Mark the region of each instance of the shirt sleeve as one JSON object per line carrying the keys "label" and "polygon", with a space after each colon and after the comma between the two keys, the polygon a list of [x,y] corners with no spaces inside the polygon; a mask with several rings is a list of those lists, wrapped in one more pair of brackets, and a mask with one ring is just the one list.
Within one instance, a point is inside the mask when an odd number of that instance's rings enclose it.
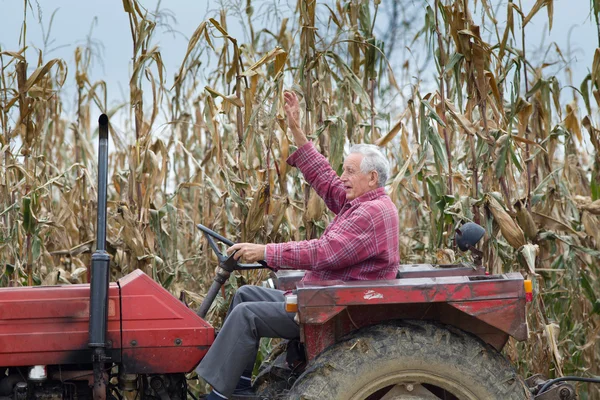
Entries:
{"label": "shirt sleeve", "polygon": [[343,184],[324,156],[317,151],[312,142],[308,142],[296,150],[287,160],[288,164],[297,167],[302,173],[306,180],[317,193],[324,201],[327,206],[333,213],[338,214],[342,207],[346,201],[346,192]]}
{"label": "shirt sleeve", "polygon": [[298,269],[315,271],[340,269],[363,262],[377,252],[377,246],[375,234],[375,225],[372,218],[366,210],[356,209],[352,217],[340,222],[336,229],[328,232],[318,239],[267,245],[267,264],[281,268]]}

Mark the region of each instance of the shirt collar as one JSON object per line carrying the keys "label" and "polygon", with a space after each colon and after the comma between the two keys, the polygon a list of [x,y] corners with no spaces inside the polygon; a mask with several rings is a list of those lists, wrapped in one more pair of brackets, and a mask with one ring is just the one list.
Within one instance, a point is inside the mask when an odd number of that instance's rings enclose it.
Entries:
{"label": "shirt collar", "polygon": [[361,203],[373,200],[386,194],[385,192],[385,188],[383,187],[378,187],[378,188],[370,191],[356,198],[348,203],[352,206],[357,205]]}

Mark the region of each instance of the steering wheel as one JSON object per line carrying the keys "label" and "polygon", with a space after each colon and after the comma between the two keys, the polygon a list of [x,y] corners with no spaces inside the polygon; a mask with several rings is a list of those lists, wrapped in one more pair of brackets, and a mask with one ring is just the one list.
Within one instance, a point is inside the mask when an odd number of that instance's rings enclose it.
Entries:
{"label": "steering wheel", "polygon": [[214,239],[215,239],[229,246],[234,245],[234,242],[231,241],[201,224],[197,224],[197,228],[203,232],[207,240],[209,245],[216,255],[219,261],[219,268],[212,284],[197,313],[202,318],[204,318],[222,286],[227,280],[232,272],[236,270],[250,270],[267,268],[273,270],[264,260],[257,261],[259,263],[249,264],[240,263],[234,259],[235,252],[228,256],[222,253],[219,249]]}
{"label": "steering wheel", "polygon": [[229,246],[233,246],[235,243],[206,227],[200,224],[197,224],[197,228],[203,232],[207,240],[209,245],[215,253],[219,261],[219,265],[230,272],[237,270],[246,270],[267,268],[272,270],[263,259],[253,264],[243,264],[234,259],[235,252],[228,256],[221,253],[213,239],[214,238]]}

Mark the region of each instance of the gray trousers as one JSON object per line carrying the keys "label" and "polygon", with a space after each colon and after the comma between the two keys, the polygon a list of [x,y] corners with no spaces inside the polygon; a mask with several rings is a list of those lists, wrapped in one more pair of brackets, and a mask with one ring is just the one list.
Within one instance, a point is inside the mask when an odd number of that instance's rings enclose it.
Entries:
{"label": "gray trousers", "polygon": [[235,295],[222,328],[210,349],[196,369],[197,374],[203,378],[216,390],[228,398],[233,392],[242,374],[251,376],[257,353],[259,342],[261,337],[292,339],[299,338],[299,326],[294,320],[295,313],[285,312],[284,291],[248,285],[240,288]]}

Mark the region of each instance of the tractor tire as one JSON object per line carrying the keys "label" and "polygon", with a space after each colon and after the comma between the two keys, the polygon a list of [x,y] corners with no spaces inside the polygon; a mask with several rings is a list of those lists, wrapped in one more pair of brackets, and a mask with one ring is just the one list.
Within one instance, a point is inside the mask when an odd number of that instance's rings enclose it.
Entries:
{"label": "tractor tire", "polygon": [[[366,400],[415,399],[419,398],[473,400],[520,400],[532,398],[523,380],[504,357],[494,349],[477,338],[458,329],[432,322],[420,321],[394,321],[357,330],[319,355],[295,383],[288,395],[288,400]],[[424,389],[428,394],[422,397],[417,393]],[[401,391],[407,395],[393,395]]]}

